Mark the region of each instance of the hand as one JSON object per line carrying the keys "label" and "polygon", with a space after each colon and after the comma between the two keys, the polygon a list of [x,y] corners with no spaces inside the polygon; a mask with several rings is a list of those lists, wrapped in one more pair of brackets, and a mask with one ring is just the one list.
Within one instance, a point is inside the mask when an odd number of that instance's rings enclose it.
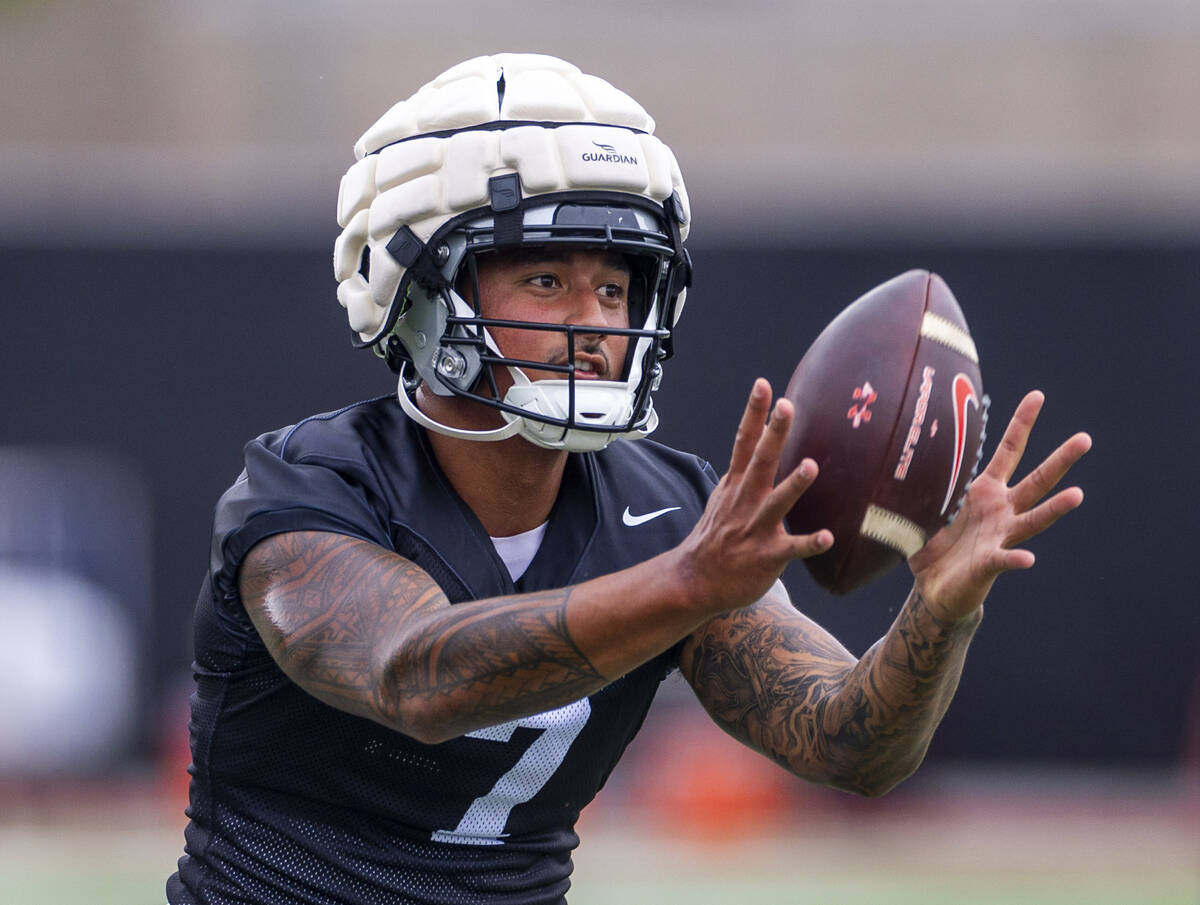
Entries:
{"label": "hand", "polygon": [[704,513],[681,547],[696,600],[715,614],[753,603],[764,596],[790,561],[822,553],[834,543],[829,530],[795,536],[788,533],[782,520],[817,476],[817,463],[807,458],[775,486],[780,455],[794,416],[793,404],[785,398],[778,399],[771,414],[771,387],[764,378],[756,379],[737,432],[729,468],[710,497]]}
{"label": "hand", "polygon": [[970,615],[979,608],[999,573],[1033,567],[1034,553],[1016,547],[1049,528],[1058,519],[1083,503],[1083,491],[1077,487],[1067,488],[1040,502],[1091,447],[1091,438],[1085,433],[1074,434],[1015,486],[1007,486],[1022,459],[1030,433],[1045,400],[1041,391],[1032,391],[1020,402],[988,466],[971,484],[960,512],[951,524],[938,531],[909,561],[919,591],[937,615],[953,620]]}

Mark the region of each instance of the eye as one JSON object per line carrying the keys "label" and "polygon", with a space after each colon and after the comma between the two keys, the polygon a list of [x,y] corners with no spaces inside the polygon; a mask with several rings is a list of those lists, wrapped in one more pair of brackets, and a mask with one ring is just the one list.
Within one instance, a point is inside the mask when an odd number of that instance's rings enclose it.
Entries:
{"label": "eye", "polygon": [[556,276],[551,273],[538,273],[527,278],[527,282],[536,287],[542,289],[550,289],[557,288],[559,282]]}
{"label": "eye", "polygon": [[617,282],[614,282],[601,285],[597,290],[597,294],[602,298],[614,302],[622,302],[626,299],[627,290],[624,284]]}

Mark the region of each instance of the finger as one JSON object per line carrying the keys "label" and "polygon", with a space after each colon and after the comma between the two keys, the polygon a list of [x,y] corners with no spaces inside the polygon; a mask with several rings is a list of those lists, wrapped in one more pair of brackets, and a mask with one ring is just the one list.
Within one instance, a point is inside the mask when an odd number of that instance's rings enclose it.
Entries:
{"label": "finger", "polygon": [[831,548],[834,542],[834,537],[828,529],[822,529],[816,532],[805,535],[798,535],[790,537],[791,543],[790,559],[796,559],[808,558],[825,552]]}
{"label": "finger", "polygon": [[1022,543],[1043,532],[1063,516],[1080,506],[1084,497],[1083,490],[1075,486],[1059,492],[1049,499],[1015,519],[1012,528],[1009,532],[1007,541],[1009,545]]}
{"label": "finger", "polygon": [[1044,402],[1044,394],[1036,390],[1027,394],[1020,402],[1001,439],[997,449],[984,472],[1005,484],[1011,479],[1017,468],[1024,453],[1028,439]]}
{"label": "finger", "polygon": [[760,510],[758,521],[763,524],[773,525],[779,523],[795,505],[802,495],[812,484],[818,474],[818,464],[811,458],[804,458],[801,463],[780,481],[767,496]]}
{"label": "finger", "polygon": [[1036,560],[1034,554],[1030,551],[1022,549],[998,550],[991,564],[991,573],[996,574],[1007,571],[1025,570],[1033,567]]}
{"label": "finger", "polygon": [[753,385],[744,411],[738,427],[729,466],[728,473],[738,475],[747,468],[763,430],[771,395],[770,385],[764,378],[757,378]]}
{"label": "finger", "polygon": [[792,403],[783,397],[775,401],[769,421],[759,438],[746,471],[746,479],[749,487],[756,491],[766,492],[773,486],[778,470],[780,456],[794,417],[794,409]]}
{"label": "finger", "polygon": [[1016,512],[1023,512],[1033,506],[1056,486],[1068,472],[1091,447],[1091,437],[1085,433],[1078,433],[1059,446],[1052,454],[1012,489],[1011,502]]}

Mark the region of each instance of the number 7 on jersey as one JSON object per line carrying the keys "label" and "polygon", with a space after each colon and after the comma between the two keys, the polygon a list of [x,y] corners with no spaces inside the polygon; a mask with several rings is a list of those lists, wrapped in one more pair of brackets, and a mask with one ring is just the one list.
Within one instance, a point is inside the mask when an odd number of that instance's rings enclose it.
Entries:
{"label": "number 7 on jersey", "polygon": [[513,807],[531,800],[546,784],[562,763],[571,745],[582,730],[590,715],[590,701],[584,698],[558,709],[468,733],[465,737],[506,743],[510,742],[515,730],[520,727],[544,730],[533,741],[513,767],[499,778],[488,793],[475,799],[453,830],[438,830],[431,835],[434,841],[473,845],[497,845],[503,843],[503,831]]}

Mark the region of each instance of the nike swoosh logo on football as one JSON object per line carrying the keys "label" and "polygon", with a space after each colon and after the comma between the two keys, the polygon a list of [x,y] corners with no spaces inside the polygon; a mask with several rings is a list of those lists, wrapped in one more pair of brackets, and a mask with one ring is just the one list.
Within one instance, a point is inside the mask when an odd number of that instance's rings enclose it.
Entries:
{"label": "nike swoosh logo on football", "polygon": [[978,411],[980,404],[979,397],[969,377],[962,373],[957,373],[952,382],[952,391],[954,399],[955,437],[954,454],[949,484],[941,511],[944,516],[947,509],[959,477],[964,460],[967,426],[968,404],[973,405]]}
{"label": "nike swoosh logo on football", "polygon": [[622,516],[622,520],[625,525],[632,527],[637,526],[671,512],[681,509],[679,506],[675,506],[640,515],[632,515],[628,506]]}

